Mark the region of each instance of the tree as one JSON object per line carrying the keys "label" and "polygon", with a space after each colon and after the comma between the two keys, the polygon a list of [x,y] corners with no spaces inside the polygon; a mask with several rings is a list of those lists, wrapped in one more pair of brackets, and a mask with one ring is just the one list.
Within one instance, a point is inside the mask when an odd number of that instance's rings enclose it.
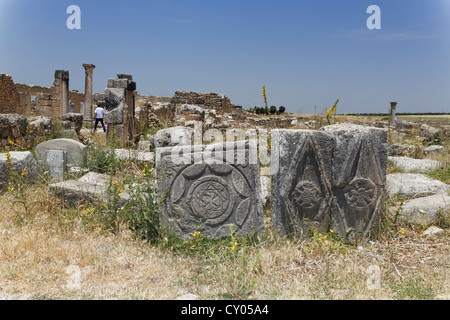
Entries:
{"label": "tree", "polygon": [[277,113],[277,107],[275,106],[271,106],[269,111],[272,115]]}
{"label": "tree", "polygon": [[287,109],[283,106],[280,106],[278,110],[279,114],[283,114],[286,110]]}

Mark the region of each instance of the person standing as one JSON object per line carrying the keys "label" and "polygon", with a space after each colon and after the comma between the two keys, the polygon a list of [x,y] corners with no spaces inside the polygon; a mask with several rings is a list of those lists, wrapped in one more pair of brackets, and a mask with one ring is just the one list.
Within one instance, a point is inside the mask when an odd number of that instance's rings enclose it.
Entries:
{"label": "person standing", "polygon": [[95,110],[94,112],[96,116],[96,119],[94,128],[93,132],[95,132],[97,128],[99,122],[101,123],[103,128],[104,132],[106,132],[106,130],[103,119],[104,117],[105,110],[99,105]]}

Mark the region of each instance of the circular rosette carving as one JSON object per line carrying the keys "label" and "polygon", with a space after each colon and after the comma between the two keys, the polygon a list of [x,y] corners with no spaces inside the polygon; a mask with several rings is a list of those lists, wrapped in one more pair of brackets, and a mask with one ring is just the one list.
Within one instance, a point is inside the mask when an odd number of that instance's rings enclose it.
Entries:
{"label": "circular rosette carving", "polygon": [[238,230],[242,228],[252,215],[254,211],[251,185],[243,172],[238,168],[225,164],[221,165],[195,165],[189,166],[180,171],[172,183],[168,192],[169,198],[168,205],[169,217],[173,217],[176,224],[184,233],[191,234],[200,227],[205,234],[214,236],[218,230],[225,225],[234,225]]}
{"label": "circular rosette carving", "polygon": [[206,176],[193,183],[188,193],[187,200],[187,204],[191,209],[195,217],[204,222],[208,222],[210,220],[221,220],[221,216],[226,219],[228,210],[231,206],[230,203],[231,191],[227,185],[226,181],[219,177],[215,176]]}
{"label": "circular rosette carving", "polygon": [[292,200],[296,207],[309,210],[318,207],[320,203],[321,199],[321,191],[319,187],[315,184],[309,181],[300,181],[296,186],[292,194]]}
{"label": "circular rosette carving", "polygon": [[344,195],[348,205],[356,209],[364,209],[372,205],[376,198],[376,186],[371,180],[363,178],[355,178],[345,189]]}

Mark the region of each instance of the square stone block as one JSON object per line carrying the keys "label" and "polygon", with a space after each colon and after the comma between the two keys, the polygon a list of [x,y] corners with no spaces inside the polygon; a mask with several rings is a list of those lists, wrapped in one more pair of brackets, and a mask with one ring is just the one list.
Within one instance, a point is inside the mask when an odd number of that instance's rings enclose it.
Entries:
{"label": "square stone block", "polygon": [[343,124],[324,127],[320,130],[332,135],[335,143],[332,165],[333,204],[331,229],[338,235],[344,236],[350,232],[349,238],[367,238],[377,232],[376,228],[381,218],[386,192],[387,153],[388,149],[387,142],[387,130],[350,124]]}
{"label": "square stone block", "polygon": [[59,182],[63,181],[63,175],[66,170],[67,166],[67,155],[66,151],[62,150],[47,150],[47,157],[46,162],[47,168],[50,174],[51,180],[53,182]]}
{"label": "square stone block", "polygon": [[234,230],[236,235],[245,235],[262,231],[264,227],[263,214],[260,191],[259,167],[257,161],[251,161],[249,143],[226,143],[204,146],[185,146],[161,148],[156,148],[156,166],[158,182],[158,196],[163,200],[161,209],[165,223],[180,236],[186,239],[191,237],[197,231],[210,238],[215,239],[226,238],[230,233],[230,227]]}
{"label": "square stone block", "polygon": [[315,230],[319,232],[326,232],[331,219],[332,197],[331,170],[332,158],[334,146],[332,137],[324,132],[308,130],[285,130],[277,129],[272,131],[272,145],[271,164],[272,174],[271,197],[271,209],[272,219],[275,229],[282,234],[301,236]]}

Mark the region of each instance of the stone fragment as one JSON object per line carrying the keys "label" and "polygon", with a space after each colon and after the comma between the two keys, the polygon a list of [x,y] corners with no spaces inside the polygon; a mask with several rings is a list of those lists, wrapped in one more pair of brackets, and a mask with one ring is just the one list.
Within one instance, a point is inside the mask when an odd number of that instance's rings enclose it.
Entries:
{"label": "stone fragment", "polygon": [[195,232],[199,231],[204,235],[213,239],[222,239],[227,237],[233,229],[236,235],[246,235],[263,230],[264,226],[262,205],[260,195],[260,185],[258,164],[251,161],[249,143],[232,143],[203,146],[188,146],[157,149],[156,165],[158,184],[158,195],[162,202],[161,210],[166,224],[184,239],[191,238]]}
{"label": "stone fragment", "polygon": [[394,144],[390,146],[388,150],[388,155],[391,156],[409,156],[413,155],[417,147],[413,145],[395,144]]}
{"label": "stone fragment", "polygon": [[440,162],[435,160],[425,159],[415,159],[407,157],[400,157],[388,156],[388,160],[405,171],[406,172],[410,172],[423,173],[432,171],[439,168]]}
{"label": "stone fragment", "polygon": [[[27,151],[25,152],[15,152],[10,152],[11,166],[12,170],[16,178],[21,176],[25,168],[27,173],[24,178],[28,181],[32,181],[38,174],[37,164],[35,159],[31,153]],[[9,172],[8,167],[6,153],[0,153],[0,187],[5,188],[10,180]]]}
{"label": "stone fragment", "polygon": [[59,182],[63,181],[63,175],[65,171],[66,173],[67,167],[67,158],[65,150],[48,150],[47,153],[46,163],[50,176],[52,182]]}
{"label": "stone fragment", "polygon": [[261,197],[263,205],[266,205],[267,203],[270,199],[271,179],[271,177],[267,176],[260,176],[261,186]]}
{"label": "stone fragment", "polygon": [[152,147],[151,141],[147,140],[140,140],[138,145],[138,149],[144,151],[150,151],[151,149],[151,145]]}
{"label": "stone fragment", "polygon": [[277,172],[272,172],[271,197],[271,213],[274,226],[281,234],[293,234],[299,236],[310,233],[312,228],[320,232],[325,232],[330,222],[331,217],[332,199],[332,158],[334,146],[333,137],[325,132],[306,130],[284,130],[276,129],[271,131],[272,137],[272,145],[271,168]]}
{"label": "stone fragment", "polygon": [[423,232],[423,236],[440,236],[444,234],[444,230],[435,226],[432,226]]}
{"label": "stone fragment", "polygon": [[109,78],[111,79],[108,79],[107,87],[110,88],[117,88],[126,89],[128,86],[128,80],[126,79],[115,79]]}
{"label": "stone fragment", "polygon": [[152,148],[170,147],[177,146],[184,146],[192,144],[193,132],[194,132],[192,128],[183,127],[180,126],[164,129],[159,130],[155,135],[151,137],[150,141],[151,141]]}
{"label": "stone fragment", "polygon": [[55,139],[44,142],[40,144],[36,147],[36,152],[38,157],[38,161],[43,162],[47,159],[47,152],[50,150],[65,150],[67,155],[67,166],[73,166],[84,167],[86,163],[87,157],[87,147],[81,143],[77,141],[70,139]]}
{"label": "stone fragment", "polygon": [[66,129],[72,129],[76,131],[74,132],[78,132],[82,129],[83,123],[83,116],[82,114],[74,113],[66,113],[68,114],[61,115],[59,118],[62,122],[66,124]]}
{"label": "stone fragment", "polygon": [[441,210],[448,210],[450,202],[450,196],[446,193],[438,194],[426,197],[422,197],[407,201],[403,206],[403,208],[401,211],[401,216],[414,223],[428,223],[432,222],[437,213]]}
{"label": "stone fragment", "polygon": [[25,136],[26,134],[28,123],[27,119],[25,116],[17,114],[0,114],[0,138],[3,139],[9,138],[14,139],[20,138]]}
{"label": "stone fragment", "polygon": [[333,136],[335,145],[332,162],[332,170],[333,206],[331,214],[331,227],[337,235],[344,236],[350,234],[350,238],[359,237],[367,238],[373,235],[381,217],[386,193],[387,151],[387,130],[350,124],[325,126],[321,130]]}
{"label": "stone fragment", "polygon": [[444,146],[432,145],[427,147],[423,150],[423,152],[425,155],[440,154],[445,154],[446,152]]}
{"label": "stone fragment", "polygon": [[441,139],[439,129],[433,127],[426,124],[422,124],[420,127],[419,131],[419,135],[424,138],[425,138],[426,141],[433,142],[440,141]]}
{"label": "stone fragment", "polygon": [[[98,204],[102,202],[106,204],[109,202],[110,196],[108,193],[108,186],[109,182],[105,184],[106,178],[102,178],[101,183],[96,182],[92,182],[92,176],[90,177],[83,177],[78,180],[69,180],[57,183],[51,184],[47,187],[49,192],[62,199],[67,206],[72,207],[76,207],[81,203],[87,203]],[[130,199],[128,192],[124,191],[119,194],[118,206],[124,206]]]}
{"label": "stone fragment", "polygon": [[203,121],[205,118],[205,110],[199,106],[195,105],[184,104],[176,109],[176,113],[178,118],[184,117],[187,120]]}
{"label": "stone fragment", "polygon": [[119,106],[119,107],[113,109],[106,112],[104,116],[104,120],[106,124],[122,124],[123,122],[123,106]]}
{"label": "stone fragment", "polygon": [[95,172],[88,172],[88,173],[81,177],[78,181],[96,185],[101,185],[105,186],[109,184],[111,179],[111,177],[107,174],[103,174]]}
{"label": "stone fragment", "polygon": [[149,164],[153,164],[154,162],[154,154],[153,152],[149,152],[139,151],[128,149],[115,149],[115,155],[121,160],[136,160],[142,162],[148,163]]}
{"label": "stone fragment", "polygon": [[423,197],[428,196],[439,193],[443,193],[450,189],[448,185],[440,181],[421,174],[401,173],[396,174],[391,174],[387,175],[387,182],[389,195],[392,196],[397,194],[401,196],[405,196],[412,197],[410,196]]}
{"label": "stone fragment", "polygon": [[34,136],[47,136],[51,134],[53,130],[54,126],[53,118],[49,117],[38,116],[31,122],[30,123],[30,134]]}
{"label": "stone fragment", "polygon": [[450,137],[450,125],[442,125],[441,128],[443,132],[443,133],[446,137]]}

